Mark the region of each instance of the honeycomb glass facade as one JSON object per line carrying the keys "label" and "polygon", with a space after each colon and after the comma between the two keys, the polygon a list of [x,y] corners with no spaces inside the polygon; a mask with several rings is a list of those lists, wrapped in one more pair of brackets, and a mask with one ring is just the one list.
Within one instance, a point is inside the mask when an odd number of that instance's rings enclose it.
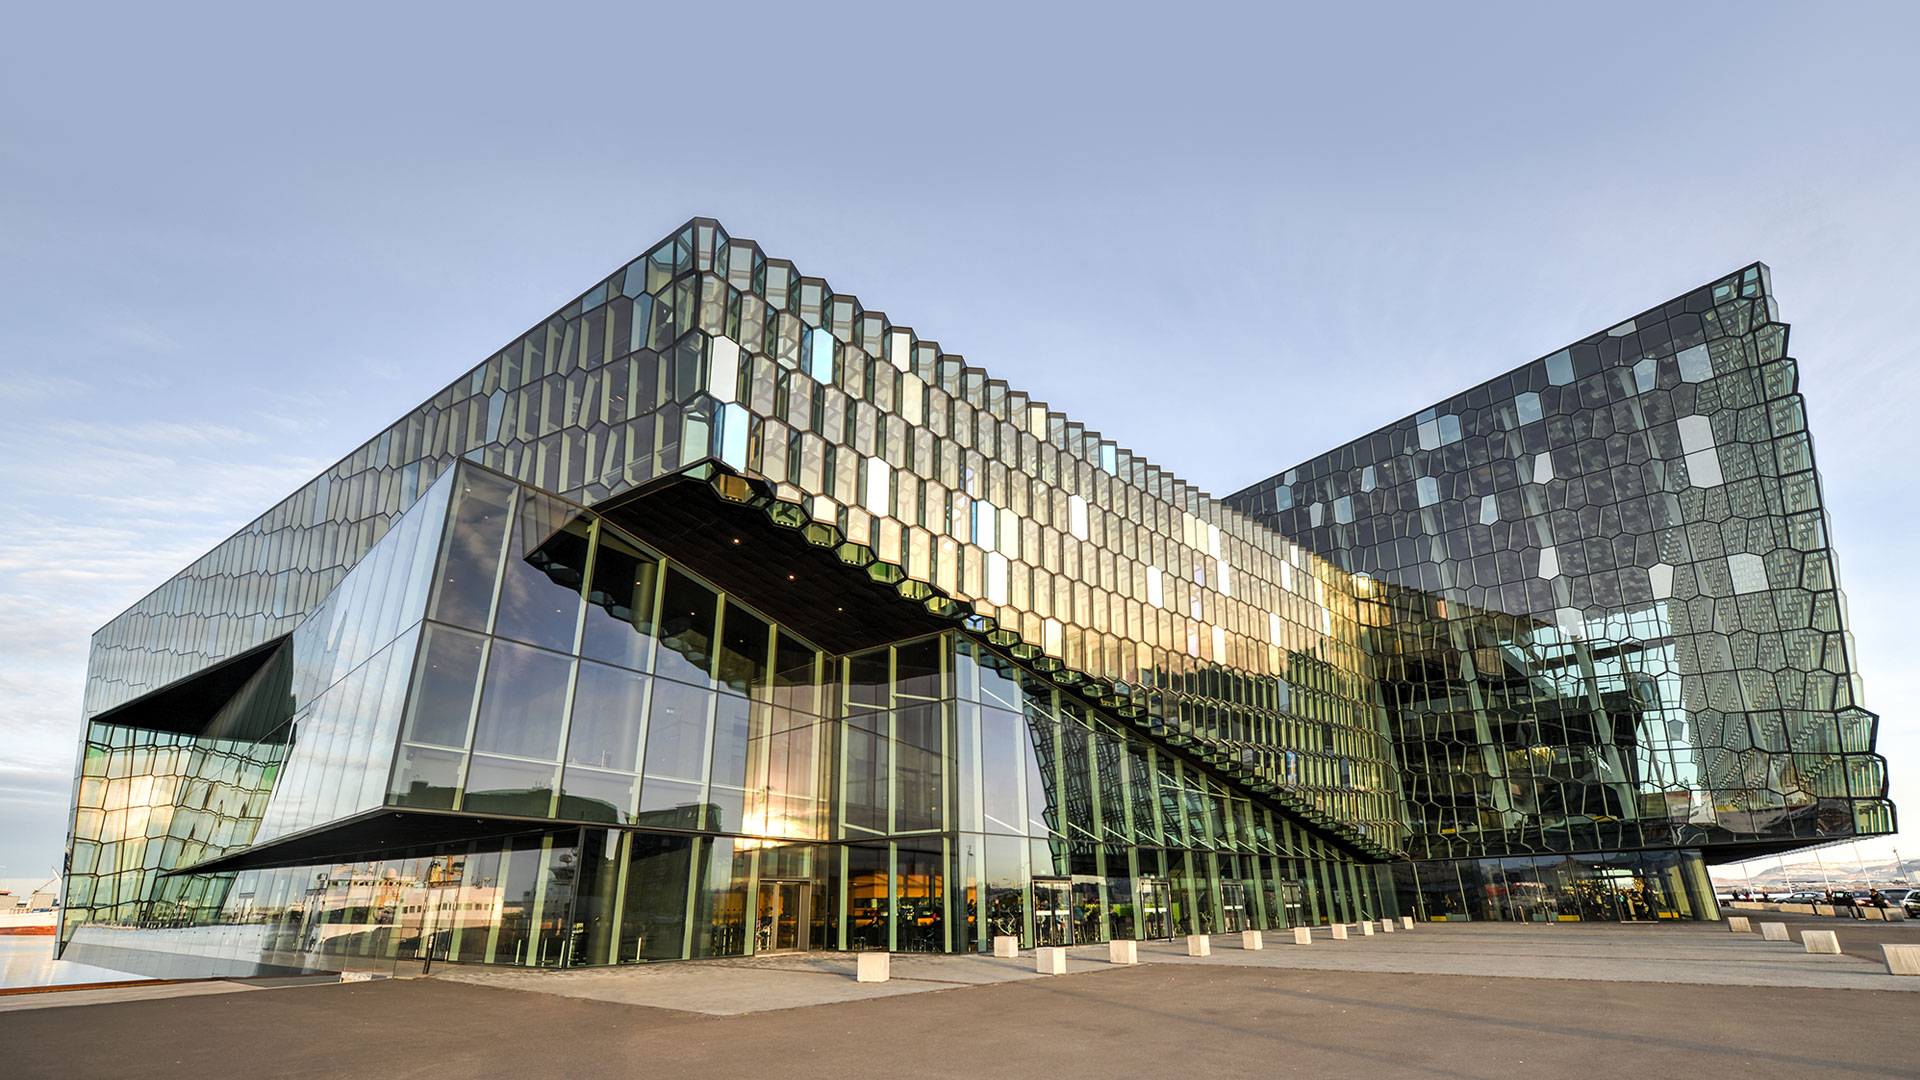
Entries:
{"label": "honeycomb glass facade", "polygon": [[797,949],[982,950],[998,934],[1062,944],[1418,914],[1487,917],[1538,917],[1715,917],[1701,867],[1715,848],[1791,844],[1891,828],[1870,714],[1860,709],[1790,362],[1757,268],[1236,496],[1217,500],[700,218],[473,369],[95,634],[70,846],[63,947],[98,963],[165,974],[387,969],[445,961],[563,967]]}
{"label": "honeycomb glass facade", "polygon": [[[1894,829],[1883,760],[1873,752],[1877,718],[1864,708],[1797,375],[1764,266],[1754,265],[1244,490],[1227,500],[1353,574],[1378,690],[1393,738],[1414,860],[1486,859],[1460,872],[1485,876],[1546,855],[1678,849],[1723,861]],[[1463,887],[1477,910],[1499,909],[1505,886]],[[1432,875],[1400,868],[1404,894]]]}

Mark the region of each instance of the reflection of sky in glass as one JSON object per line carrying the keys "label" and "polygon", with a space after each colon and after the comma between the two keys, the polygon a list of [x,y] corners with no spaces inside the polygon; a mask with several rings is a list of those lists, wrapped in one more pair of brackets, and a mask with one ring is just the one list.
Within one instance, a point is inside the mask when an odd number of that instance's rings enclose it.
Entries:
{"label": "reflection of sky in glass", "polygon": [[54,958],[55,938],[51,936],[0,935],[0,990],[45,986],[64,986],[101,982],[115,982],[141,979],[145,976]]}

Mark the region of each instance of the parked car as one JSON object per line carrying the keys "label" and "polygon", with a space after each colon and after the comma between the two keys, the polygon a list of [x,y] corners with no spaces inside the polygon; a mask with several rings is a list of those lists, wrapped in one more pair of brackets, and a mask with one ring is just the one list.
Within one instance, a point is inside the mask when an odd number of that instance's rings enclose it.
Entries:
{"label": "parked car", "polygon": [[1920,918],[1920,890],[1910,890],[1902,901],[1902,908],[1910,918]]}

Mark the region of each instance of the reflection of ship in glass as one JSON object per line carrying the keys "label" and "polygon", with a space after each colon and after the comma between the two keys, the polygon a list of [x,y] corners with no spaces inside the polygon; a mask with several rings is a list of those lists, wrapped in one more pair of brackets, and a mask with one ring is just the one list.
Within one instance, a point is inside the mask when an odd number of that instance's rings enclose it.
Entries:
{"label": "reflection of ship in glass", "polygon": [[58,916],[58,876],[23,896],[14,894],[7,890],[0,890],[0,935],[52,936],[56,931]]}

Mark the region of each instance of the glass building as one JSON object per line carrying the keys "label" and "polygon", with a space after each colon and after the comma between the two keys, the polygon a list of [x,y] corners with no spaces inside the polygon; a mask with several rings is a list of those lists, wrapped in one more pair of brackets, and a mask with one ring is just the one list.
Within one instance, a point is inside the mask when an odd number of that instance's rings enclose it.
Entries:
{"label": "glass building", "polygon": [[1680,885],[1701,866],[1895,830],[1883,759],[1873,752],[1877,717],[1865,710],[1797,375],[1764,266],[1756,264],[1252,486],[1226,500],[1351,574],[1403,799],[1409,859],[1394,866],[1399,902],[1426,912],[1490,918],[1638,918],[1688,914]]}
{"label": "glass building", "polygon": [[1810,450],[1763,267],[1752,268],[1222,501],[1213,498],[705,219],[697,219],[486,360],[180,573],[94,635],[60,936],[68,958],[161,975],[417,970],[434,962],[571,966],[816,949],[983,951],[998,934],[1059,945],[1379,918],[1715,918],[1705,863],[1893,829],[1872,715],[1861,708]]}

